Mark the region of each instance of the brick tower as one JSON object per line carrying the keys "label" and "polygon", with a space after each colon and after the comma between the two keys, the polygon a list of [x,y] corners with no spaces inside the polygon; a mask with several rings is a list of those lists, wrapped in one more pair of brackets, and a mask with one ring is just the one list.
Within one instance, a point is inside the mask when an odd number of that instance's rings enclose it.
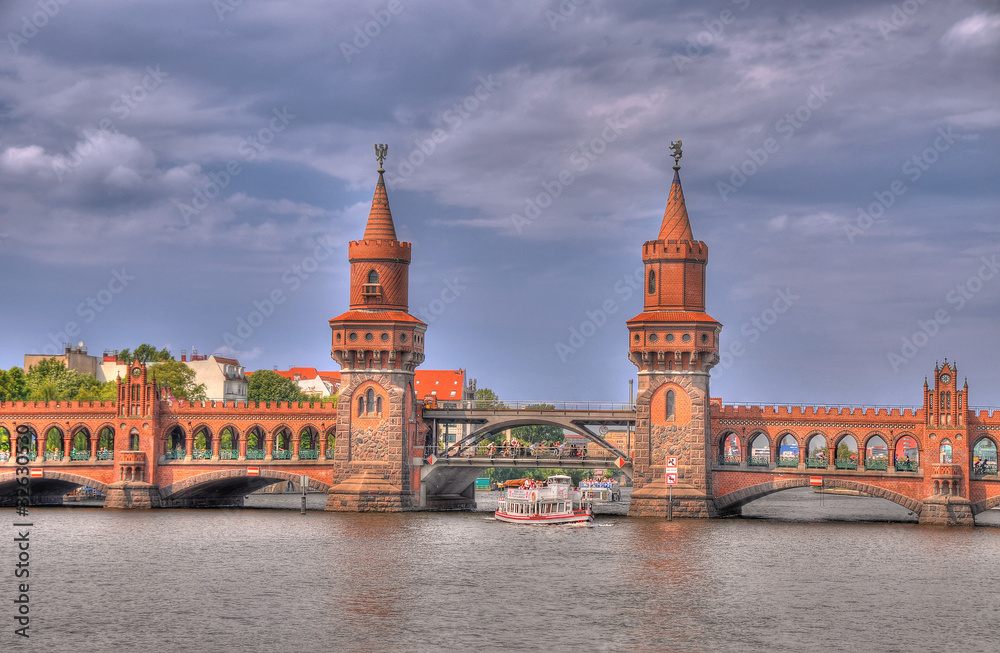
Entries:
{"label": "brick tower", "polygon": [[718,362],[718,340],[722,325],[705,313],[705,275],[708,253],[705,243],[694,240],[679,177],[680,140],[671,145],[675,160],[673,181],[657,239],[645,242],[642,249],[645,268],[643,312],[628,321],[630,359],[638,368],[638,381],[633,492],[629,512],[633,516],[665,516],[668,491],[664,476],[665,458],[677,457],[679,479],[673,489],[674,515],[681,517],[714,517],[710,468],[709,370]]}
{"label": "brick tower", "polygon": [[159,392],[154,380],[148,378],[146,365],[134,360],[129,367],[125,379],[119,378],[117,382],[117,418],[120,428],[116,429],[114,447],[114,481],[109,487],[105,507],[127,509],[160,507],[160,496],[156,477],[156,439],[155,426],[158,422],[159,412]]}
{"label": "brick tower", "polygon": [[924,472],[924,507],[920,514],[919,523],[973,525],[969,487],[972,445],[966,420],[968,384],[959,387],[957,367],[946,359],[943,365],[935,365],[933,386],[929,388],[925,378],[924,389],[924,412],[927,437],[923,464]]}
{"label": "brick tower", "polygon": [[363,239],[349,243],[350,281],[350,310],[329,321],[332,332],[331,357],[341,365],[341,389],[338,401],[334,484],[329,493],[326,509],[338,511],[401,511],[416,508],[415,494],[419,480],[413,472],[412,459],[422,457],[422,441],[418,444],[418,423],[413,382],[415,369],[424,359],[424,336],[427,325],[408,313],[408,268],[411,258],[411,244],[397,239],[384,182],[382,165],[388,146],[375,145],[379,175]]}

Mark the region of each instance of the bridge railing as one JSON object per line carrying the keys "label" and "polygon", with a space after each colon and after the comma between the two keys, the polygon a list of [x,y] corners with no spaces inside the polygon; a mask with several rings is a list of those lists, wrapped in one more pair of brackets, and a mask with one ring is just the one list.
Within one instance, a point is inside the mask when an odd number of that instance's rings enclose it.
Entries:
{"label": "bridge railing", "polygon": [[619,457],[617,453],[602,447],[568,446],[562,449],[549,447],[543,449],[537,448],[533,451],[528,447],[508,447],[495,445],[491,448],[489,442],[481,442],[474,445],[459,447],[453,444],[445,448],[439,444],[428,450],[438,457],[447,458],[459,458],[486,457],[494,459],[526,459],[559,461],[564,460],[614,460]]}
{"label": "bridge railing", "polygon": [[536,400],[532,401],[520,400],[477,400],[443,401],[439,400],[436,406],[431,406],[430,410],[454,409],[467,410],[546,410],[569,411],[635,411],[635,404],[626,402],[588,401],[546,401]]}

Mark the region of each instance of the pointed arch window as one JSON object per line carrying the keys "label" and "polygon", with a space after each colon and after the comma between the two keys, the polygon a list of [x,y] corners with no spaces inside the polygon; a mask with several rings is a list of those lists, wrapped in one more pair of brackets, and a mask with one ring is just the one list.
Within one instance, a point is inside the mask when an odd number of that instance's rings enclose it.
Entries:
{"label": "pointed arch window", "polygon": [[648,294],[654,294],[656,291],[656,278],[655,271],[650,270],[648,276]]}
{"label": "pointed arch window", "polygon": [[364,396],[359,398],[358,405],[358,415],[359,417],[363,415],[365,411],[365,400]]}
{"label": "pointed arch window", "polygon": [[376,414],[380,416],[382,415],[382,397],[378,396],[376,400]]}
{"label": "pointed arch window", "polygon": [[366,402],[367,414],[371,414],[375,412],[376,406],[375,394],[373,389],[369,388],[366,394]]}
{"label": "pointed arch window", "polygon": [[666,411],[665,417],[666,421],[676,421],[675,406],[675,394],[673,390],[667,391],[666,400]]}

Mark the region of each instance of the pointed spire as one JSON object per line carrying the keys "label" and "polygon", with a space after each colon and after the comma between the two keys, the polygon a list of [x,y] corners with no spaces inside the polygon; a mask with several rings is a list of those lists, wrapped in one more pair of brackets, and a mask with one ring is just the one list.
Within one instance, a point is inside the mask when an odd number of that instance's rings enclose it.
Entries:
{"label": "pointed spire", "polygon": [[384,181],[382,164],[387,152],[387,145],[375,145],[376,154],[379,164],[379,176],[368,220],[363,238],[365,240],[386,240],[395,241],[397,238],[391,214]]}
{"label": "pointed spire", "polygon": [[687,212],[679,175],[680,166],[679,161],[682,155],[682,142],[679,138],[676,142],[671,143],[670,149],[673,150],[673,156],[675,160],[673,181],[670,190],[667,205],[657,240],[694,240]]}

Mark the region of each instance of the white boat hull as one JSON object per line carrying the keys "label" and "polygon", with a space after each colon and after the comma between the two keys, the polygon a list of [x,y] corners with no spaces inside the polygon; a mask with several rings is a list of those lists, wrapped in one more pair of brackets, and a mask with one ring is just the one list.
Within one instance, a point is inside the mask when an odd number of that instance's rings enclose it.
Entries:
{"label": "white boat hull", "polygon": [[499,510],[495,512],[495,517],[498,521],[502,521],[510,523],[533,524],[559,524],[592,522],[594,518],[591,509],[583,509],[572,512],[574,514],[556,515],[517,515],[504,513]]}

